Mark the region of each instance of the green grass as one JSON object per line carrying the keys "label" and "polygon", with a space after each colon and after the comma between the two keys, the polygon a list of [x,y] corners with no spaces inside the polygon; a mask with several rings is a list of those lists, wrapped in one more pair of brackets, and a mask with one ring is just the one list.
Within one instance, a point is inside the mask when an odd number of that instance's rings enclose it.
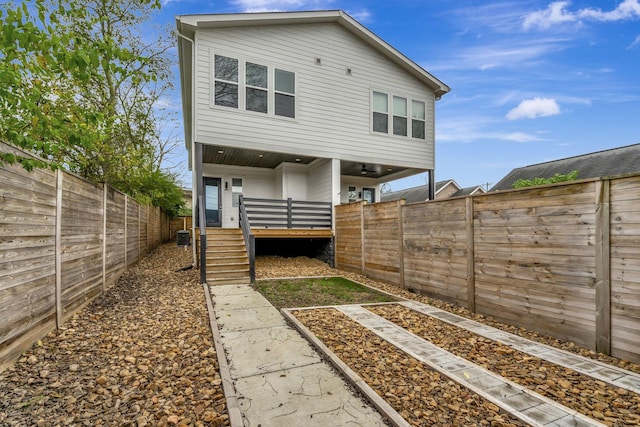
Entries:
{"label": "green grass", "polygon": [[261,281],[255,284],[256,289],[277,308],[286,308],[363,303],[388,302],[396,300],[394,298],[344,278],[338,277],[329,277],[327,278],[291,279]]}

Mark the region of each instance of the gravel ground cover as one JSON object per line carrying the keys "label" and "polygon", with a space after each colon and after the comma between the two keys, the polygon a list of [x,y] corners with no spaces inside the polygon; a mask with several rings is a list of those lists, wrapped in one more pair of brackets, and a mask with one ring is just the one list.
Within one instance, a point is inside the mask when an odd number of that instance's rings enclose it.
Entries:
{"label": "gravel ground cover", "polygon": [[215,351],[212,345],[205,299],[196,271],[174,271],[191,263],[192,251],[176,247],[175,243],[162,246],[126,272],[117,284],[64,324],[64,329],[52,332],[24,354],[17,363],[0,374],[0,426],[58,426],[70,425],[93,426],[216,426],[229,425]]}
{"label": "gravel ground cover", "polygon": [[514,349],[510,347],[434,318],[398,305],[366,306],[370,311],[398,325],[448,351],[575,410],[610,426],[640,425],[640,395],[605,383],[588,376]]}
{"label": "gravel ground cover", "polygon": [[421,426],[446,425],[451,426],[522,426],[527,424],[500,410],[497,406],[462,386],[448,379],[379,337],[335,309],[312,309],[292,312],[296,317],[396,410],[410,425]]}
{"label": "gravel ground cover", "polygon": [[304,257],[292,258],[271,257],[260,257],[256,259],[256,278],[261,279],[286,277],[331,276],[341,275],[352,280],[359,282],[404,298],[413,299],[468,318],[538,342],[571,352],[638,373],[640,373],[640,365],[596,352],[579,346],[574,343],[561,340],[521,328],[498,322],[488,317],[471,312],[464,308],[438,300],[404,290],[395,285],[374,280],[362,275],[331,268],[325,263],[321,261]]}

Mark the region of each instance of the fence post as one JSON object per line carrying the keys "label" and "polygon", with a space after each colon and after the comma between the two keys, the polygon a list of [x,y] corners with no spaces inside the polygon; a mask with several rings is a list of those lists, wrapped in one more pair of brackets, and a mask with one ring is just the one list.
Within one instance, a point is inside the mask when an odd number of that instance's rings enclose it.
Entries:
{"label": "fence post", "polygon": [[466,265],[467,271],[467,307],[473,314],[475,311],[475,266],[474,241],[475,243],[474,234],[474,217],[473,196],[467,196],[465,200],[466,243],[467,257],[467,261]]}
{"label": "fence post", "polygon": [[128,197],[125,193],[124,206],[124,264],[124,268],[126,272],[128,268]]}
{"label": "fence post", "polygon": [[611,289],[610,242],[610,180],[596,181],[596,229],[595,233],[596,243],[595,247],[596,257],[595,282],[596,305],[596,351],[609,355],[611,350]]}
{"label": "fence post", "polygon": [[56,315],[56,327],[61,328],[63,321],[62,294],[61,261],[62,244],[61,239],[62,230],[61,226],[62,220],[62,207],[63,185],[63,173],[60,169],[56,169],[56,212],[55,235],[55,293]]}
{"label": "fence post", "polygon": [[141,242],[142,244],[141,237],[142,239],[141,232],[141,205],[138,201],[137,203],[138,209],[138,225],[137,230],[138,228],[138,254],[136,262],[140,261],[142,255],[142,251]]}
{"label": "fence post", "polygon": [[399,284],[402,289],[405,289],[404,270],[404,247],[403,224],[402,207],[405,203],[405,199],[401,199],[397,201],[398,228],[399,240]]}
{"label": "fence post", "polygon": [[102,276],[103,292],[107,290],[106,277],[106,260],[107,238],[106,240],[107,232],[107,213],[108,211],[107,206],[108,200],[107,196],[108,192],[108,186],[105,182],[103,185],[103,224],[102,241],[103,245],[102,252]]}

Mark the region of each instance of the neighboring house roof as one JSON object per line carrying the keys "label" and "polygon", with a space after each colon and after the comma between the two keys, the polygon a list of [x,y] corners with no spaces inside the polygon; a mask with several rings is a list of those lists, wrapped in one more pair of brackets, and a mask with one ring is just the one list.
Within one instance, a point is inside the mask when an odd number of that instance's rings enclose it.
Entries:
{"label": "neighboring house roof", "polygon": [[[185,130],[190,129],[191,123],[193,89],[192,50],[191,44],[197,29],[233,27],[325,23],[337,23],[355,35],[434,91],[436,99],[450,91],[449,87],[392,46],[373,33],[342,10],[327,10],[325,11],[279,12],[229,14],[196,14],[176,16],[176,22],[178,33],[178,52],[180,61],[182,97],[185,121]],[[186,131],[185,142],[189,150],[192,136]]]}
{"label": "neighboring house roof", "polygon": [[[403,199],[408,203],[419,202],[429,200],[429,189],[427,184],[415,187],[381,194],[381,201],[387,201]],[[438,194],[443,192],[448,186],[452,186],[457,190],[448,197],[453,197],[485,193],[485,191],[481,186],[477,186],[462,188],[453,180],[445,180],[436,182],[435,186],[436,190],[436,199],[438,198]]]}
{"label": "neighboring house roof", "polygon": [[497,183],[490,191],[511,189],[514,182],[519,179],[548,178],[552,177],[556,174],[568,174],[574,171],[578,171],[578,179],[583,179],[626,174],[640,172],[640,144],[626,146],[567,158],[527,166],[514,169]]}

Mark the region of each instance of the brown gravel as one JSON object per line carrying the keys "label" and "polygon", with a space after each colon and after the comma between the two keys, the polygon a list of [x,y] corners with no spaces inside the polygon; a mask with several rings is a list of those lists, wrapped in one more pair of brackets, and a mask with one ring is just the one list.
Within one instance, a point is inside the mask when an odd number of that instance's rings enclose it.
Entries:
{"label": "brown gravel", "polygon": [[205,300],[197,271],[175,272],[179,268],[191,264],[191,252],[167,243],[124,274],[116,285],[63,325],[65,329],[52,332],[22,356],[17,363],[0,374],[0,426],[106,425],[111,426],[220,426],[229,424],[215,352],[212,345]]}
{"label": "brown gravel", "polygon": [[612,426],[640,425],[640,395],[605,383],[588,376],[516,350],[510,347],[434,318],[395,304],[382,306],[366,306],[370,311],[397,324],[415,334],[456,355],[461,357],[590,417]]}
{"label": "brown gravel", "polygon": [[445,425],[452,426],[522,426],[527,424],[501,411],[497,406],[462,386],[448,379],[385,341],[336,310],[329,309],[295,311],[293,314],[337,355],[344,361],[406,420],[412,425],[419,426]]}
{"label": "brown gravel", "polygon": [[489,317],[471,312],[465,308],[404,290],[395,285],[371,279],[362,275],[332,268],[322,261],[301,257],[295,258],[261,257],[256,259],[256,279],[263,279],[285,277],[323,276],[343,276],[350,279],[399,296],[432,305],[443,310],[477,321],[532,340],[622,368],[633,372],[640,373],[640,364],[635,363],[602,354],[579,346],[574,343],[558,339],[521,328],[498,322]]}

